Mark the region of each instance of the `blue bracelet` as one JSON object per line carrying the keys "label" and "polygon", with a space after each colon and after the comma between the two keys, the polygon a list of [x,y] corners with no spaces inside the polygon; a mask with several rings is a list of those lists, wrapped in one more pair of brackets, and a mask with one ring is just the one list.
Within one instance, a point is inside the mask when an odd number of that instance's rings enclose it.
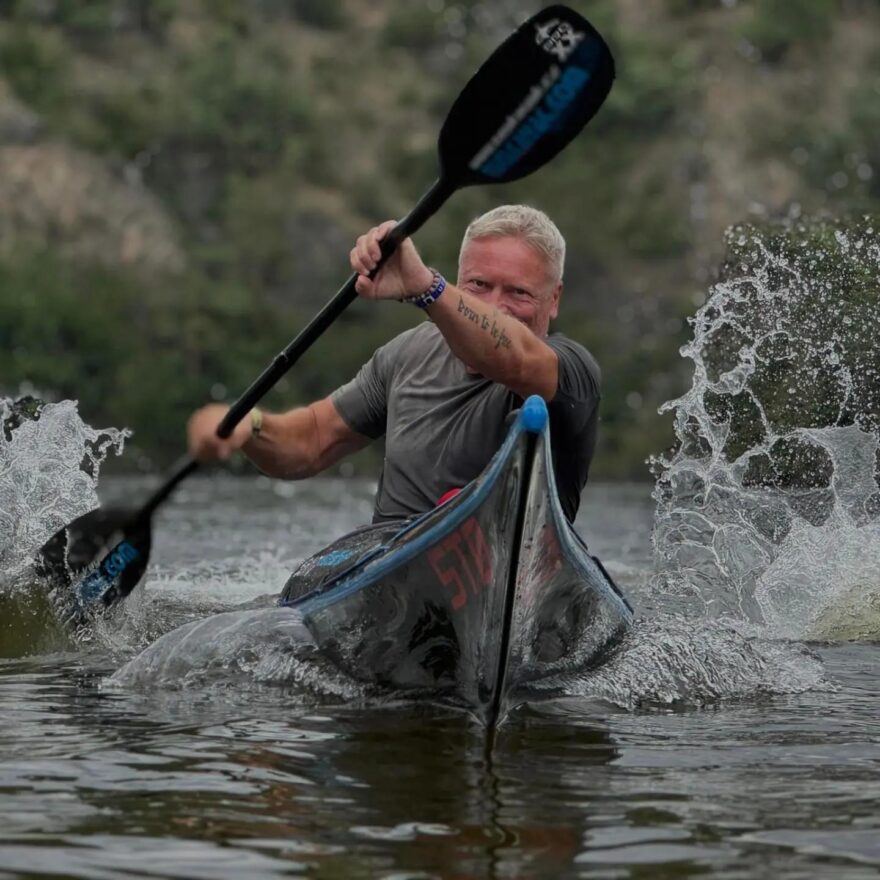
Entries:
{"label": "blue bracelet", "polygon": [[431,268],[433,275],[433,281],[430,287],[424,293],[414,296],[402,298],[401,302],[409,303],[413,304],[422,309],[424,309],[438,300],[446,288],[447,284],[446,280],[440,273]]}

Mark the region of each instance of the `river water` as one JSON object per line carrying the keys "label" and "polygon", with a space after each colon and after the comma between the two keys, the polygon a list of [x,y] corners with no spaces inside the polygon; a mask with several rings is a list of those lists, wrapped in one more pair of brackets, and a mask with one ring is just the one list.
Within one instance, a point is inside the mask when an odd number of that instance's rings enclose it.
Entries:
{"label": "river water", "polygon": [[[592,677],[571,683],[571,697],[520,708],[507,718],[491,752],[483,729],[466,715],[433,706],[365,703],[350,684],[267,675],[259,657],[223,653],[213,635],[192,651],[189,673],[137,685],[111,677],[160,634],[180,624],[250,602],[242,616],[266,615],[269,599],[298,560],[369,517],[373,483],[332,478],[298,485],[221,475],[189,481],[157,518],[151,567],[143,587],[85,644],[40,635],[29,655],[0,661],[0,877],[266,878],[301,875],[320,878],[659,877],[710,874],[722,877],[875,877],[880,866],[880,643],[779,638],[747,622],[698,614],[657,585],[650,538],[655,509],[649,486],[588,486],[578,525],[637,609],[639,621],[622,654]],[[134,501],[149,488],[145,480],[116,480],[100,482],[104,499]]]}

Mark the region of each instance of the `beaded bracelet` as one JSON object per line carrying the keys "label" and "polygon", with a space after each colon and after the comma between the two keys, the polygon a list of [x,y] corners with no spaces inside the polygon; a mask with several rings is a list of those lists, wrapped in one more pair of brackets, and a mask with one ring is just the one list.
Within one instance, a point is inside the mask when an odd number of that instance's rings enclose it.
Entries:
{"label": "beaded bracelet", "polygon": [[424,309],[438,300],[446,288],[447,284],[446,279],[438,272],[434,269],[430,269],[433,275],[433,280],[431,286],[423,293],[418,295],[402,298],[401,302],[413,304],[422,309]]}

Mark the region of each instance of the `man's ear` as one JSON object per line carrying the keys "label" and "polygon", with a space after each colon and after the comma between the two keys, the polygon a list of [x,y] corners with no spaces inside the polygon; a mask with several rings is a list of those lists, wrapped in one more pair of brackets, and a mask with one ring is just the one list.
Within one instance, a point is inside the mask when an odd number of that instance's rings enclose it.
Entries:
{"label": "man's ear", "polygon": [[553,293],[552,306],[550,314],[551,320],[554,320],[558,316],[559,304],[563,288],[563,283],[560,279]]}

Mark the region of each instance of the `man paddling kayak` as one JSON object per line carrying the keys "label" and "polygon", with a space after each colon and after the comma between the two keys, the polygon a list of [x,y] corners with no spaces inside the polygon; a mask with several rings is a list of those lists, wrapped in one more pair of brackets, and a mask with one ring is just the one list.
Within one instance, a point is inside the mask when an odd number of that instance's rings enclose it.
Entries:
{"label": "man paddling kayak", "polygon": [[405,240],[372,281],[369,276],[380,259],[380,242],[396,224],[389,220],[360,237],[351,252],[351,267],[359,275],[356,290],[363,299],[408,301],[425,311],[430,320],[396,337],[376,351],[353,380],[318,402],[277,415],[256,410],[224,441],[214,433],[228,407],[214,403],[195,412],[188,425],[189,451],[200,461],[223,460],[239,449],[264,473],[279,478],[300,479],[315,475],[382,435],[386,437],[386,455],[374,509],[374,522],[398,519],[425,512],[452,488],[463,486],[480,473],[504,438],[506,417],[530,394],[539,394],[548,404],[555,475],[563,511],[573,521],[595,447],[599,393],[599,368],[585,348],[560,334],[548,335],[550,321],[558,315],[566,242],[546,214],[526,206],[501,206],[474,220],[464,234],[455,286],[423,262],[410,238]]}

